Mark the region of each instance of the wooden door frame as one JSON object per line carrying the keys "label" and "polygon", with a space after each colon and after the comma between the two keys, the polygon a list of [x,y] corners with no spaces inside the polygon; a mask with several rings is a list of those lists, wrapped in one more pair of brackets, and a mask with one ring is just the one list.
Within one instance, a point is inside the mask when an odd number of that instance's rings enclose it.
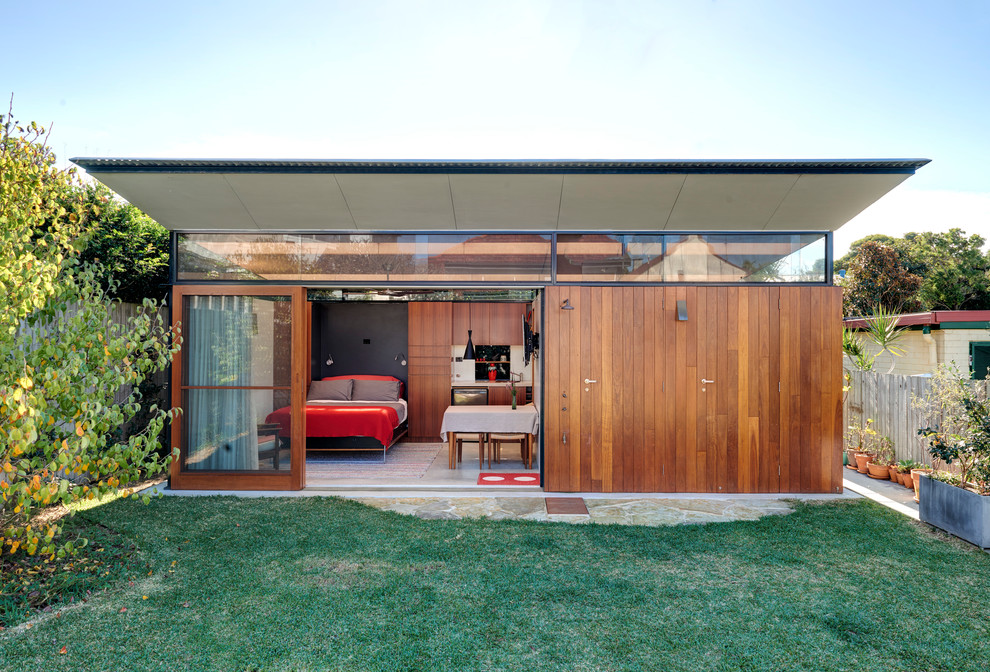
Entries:
{"label": "wooden door frame", "polygon": [[[172,289],[172,313],[173,327],[181,327],[184,299],[188,296],[290,296],[292,303],[291,311],[290,418],[290,468],[289,472],[195,471],[181,469],[185,453],[184,438],[185,418],[184,414],[172,425],[171,438],[172,459],[170,466],[170,488],[178,490],[299,490],[305,486],[305,422],[304,407],[309,364],[307,341],[311,340],[305,332],[308,321],[306,309],[306,289],[300,286],[232,285],[174,285]],[[184,356],[181,349],[173,358],[171,381],[172,390],[171,403],[174,408],[180,408],[182,403],[182,377]]]}

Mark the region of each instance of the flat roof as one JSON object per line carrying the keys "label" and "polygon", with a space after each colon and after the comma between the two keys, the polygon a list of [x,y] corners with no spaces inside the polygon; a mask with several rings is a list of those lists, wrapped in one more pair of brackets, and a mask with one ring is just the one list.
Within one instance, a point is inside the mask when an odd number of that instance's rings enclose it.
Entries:
{"label": "flat roof", "polygon": [[[974,323],[990,323],[990,310],[941,310],[937,311],[899,314],[897,325],[902,327],[921,326],[939,326],[943,324]],[[843,319],[844,325],[849,328],[865,328],[867,324],[867,318],[861,317],[848,317]],[[973,328],[987,328],[974,325]]]}
{"label": "flat roof", "polygon": [[71,160],[170,230],[369,231],[665,231],[834,231],[930,161],[926,159],[808,160],[684,160],[662,161],[544,160],[485,161],[193,159],[112,158],[77,157]]}

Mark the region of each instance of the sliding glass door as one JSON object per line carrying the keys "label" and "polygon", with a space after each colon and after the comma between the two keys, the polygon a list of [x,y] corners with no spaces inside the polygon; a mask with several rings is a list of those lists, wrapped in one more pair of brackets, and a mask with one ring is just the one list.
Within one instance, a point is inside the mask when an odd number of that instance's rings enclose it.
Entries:
{"label": "sliding glass door", "polygon": [[173,405],[183,409],[177,426],[173,426],[173,447],[180,450],[170,472],[174,488],[261,489],[288,490],[301,488],[304,481],[304,432],[303,400],[306,359],[305,336],[305,292],[299,287],[226,287],[176,286],[173,290],[173,318],[181,322],[182,347],[173,364]]}

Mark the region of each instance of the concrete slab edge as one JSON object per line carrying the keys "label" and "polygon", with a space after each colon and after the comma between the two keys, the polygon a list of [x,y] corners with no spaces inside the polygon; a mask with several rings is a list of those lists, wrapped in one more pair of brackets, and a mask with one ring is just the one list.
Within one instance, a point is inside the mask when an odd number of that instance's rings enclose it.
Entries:
{"label": "concrete slab edge", "polygon": [[919,520],[919,516],[918,512],[908,507],[880,494],[852,482],[848,480],[844,479],[843,484],[844,489],[850,490],[891,509],[909,517],[915,520]]}
{"label": "concrete slab edge", "polygon": [[154,488],[149,494],[161,493],[170,496],[235,496],[247,498],[272,497],[294,497],[335,496],[347,498],[402,498],[413,497],[448,498],[471,497],[527,498],[532,497],[582,497],[586,499],[657,499],[680,500],[765,500],[838,501],[858,498],[861,494],[845,493],[839,494],[775,493],[737,494],[707,493],[560,493],[546,492],[534,488],[523,491],[506,488],[502,489],[407,490],[402,489],[359,490],[316,488],[308,488],[297,491],[193,490],[171,490],[163,484]]}

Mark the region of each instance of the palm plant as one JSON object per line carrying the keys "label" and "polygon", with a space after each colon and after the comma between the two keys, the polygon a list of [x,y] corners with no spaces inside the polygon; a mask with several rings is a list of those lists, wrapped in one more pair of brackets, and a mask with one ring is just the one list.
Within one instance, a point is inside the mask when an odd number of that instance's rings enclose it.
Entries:
{"label": "palm plant", "polygon": [[866,338],[878,347],[879,351],[874,356],[874,360],[885,352],[889,354],[891,362],[887,374],[891,373],[895,365],[895,356],[902,356],[906,350],[898,344],[906,329],[898,327],[899,318],[896,311],[886,309],[881,304],[874,307],[871,317],[866,319]]}
{"label": "palm plant", "polygon": [[844,354],[849,358],[856,369],[866,371],[872,369],[876,355],[870,355],[866,350],[863,344],[863,339],[850,329],[844,327],[842,331],[842,349]]}

